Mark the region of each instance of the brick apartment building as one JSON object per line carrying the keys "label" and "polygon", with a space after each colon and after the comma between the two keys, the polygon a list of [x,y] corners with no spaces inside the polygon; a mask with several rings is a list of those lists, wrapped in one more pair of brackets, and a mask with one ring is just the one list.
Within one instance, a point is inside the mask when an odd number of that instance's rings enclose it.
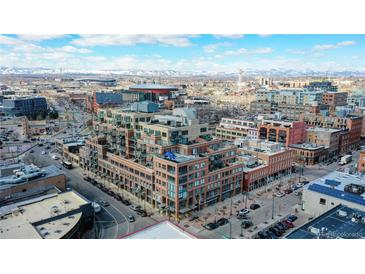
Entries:
{"label": "brick apartment building", "polygon": [[357,115],[348,115],[345,117],[329,116],[325,116],[318,114],[306,114],[301,116],[301,121],[304,121],[307,127],[318,127],[338,129],[347,129],[349,134],[347,138],[348,150],[355,149],[359,146],[361,138],[363,121],[363,116]]}
{"label": "brick apartment building", "polygon": [[347,101],[348,93],[346,92],[337,92],[331,91],[323,94],[323,103],[329,106],[329,110],[332,112],[335,111],[337,105],[338,106],[343,106],[347,105]]}
{"label": "brick apartment building", "polygon": [[357,170],[360,174],[364,174],[365,172],[365,151],[363,150],[364,151],[360,151],[360,152],[357,165]]}
{"label": "brick apartment building", "polygon": [[259,132],[258,135],[259,139],[267,140],[273,142],[278,142],[283,144],[287,147],[292,144],[300,143],[305,141],[306,133],[306,128],[305,123],[301,121],[281,120],[270,120],[264,119],[258,128]]}
{"label": "brick apartment building", "polygon": [[227,140],[234,140],[237,138],[247,137],[250,139],[257,139],[258,134],[257,122],[252,119],[238,118],[235,119],[231,118],[222,118],[220,124],[216,127],[215,134],[216,137]]}
{"label": "brick apartment building", "polygon": [[[243,146],[239,147],[232,142],[212,138],[212,134],[207,124],[199,122],[193,109],[175,109],[171,112],[163,113],[162,112],[148,113],[114,111],[113,115],[107,115],[95,122],[95,136],[85,141],[85,146],[80,149],[80,167],[84,169],[86,173],[94,174],[113,183],[157,208],[171,214],[177,219],[183,217],[185,213],[216,203],[237,194],[262,186],[265,183],[256,177],[256,171],[249,166],[245,158],[250,152],[262,168],[263,176],[272,180],[291,172],[293,153],[277,144],[280,148],[273,150],[251,151]],[[120,119],[120,123],[116,124],[117,112],[120,117],[129,117],[134,119]],[[260,141],[260,146],[264,148],[266,141]],[[148,115],[149,119],[139,120],[144,115]],[[126,139],[134,139],[131,143],[127,145]],[[125,137],[126,129],[131,136]]]}

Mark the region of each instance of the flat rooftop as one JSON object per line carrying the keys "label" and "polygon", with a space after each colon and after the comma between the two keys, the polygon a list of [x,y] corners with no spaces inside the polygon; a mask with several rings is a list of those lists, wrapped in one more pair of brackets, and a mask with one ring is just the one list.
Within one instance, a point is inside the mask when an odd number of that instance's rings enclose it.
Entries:
{"label": "flat rooftop", "polygon": [[286,239],[365,239],[365,212],[347,207],[348,206],[339,205],[295,230],[293,232],[286,236]]}
{"label": "flat rooftop", "polygon": [[173,162],[180,163],[186,162],[198,159],[199,157],[200,156],[189,155],[185,155],[176,153],[172,153],[170,157],[164,156],[157,156],[164,159],[169,160]]}
{"label": "flat rooftop", "polygon": [[365,187],[365,177],[363,177],[356,175],[349,174],[337,171],[334,171],[323,177],[317,179],[313,181],[309,184],[305,186],[306,190],[312,191],[324,194],[330,196],[334,197],[358,204],[365,205],[365,192],[360,195],[351,193],[345,191],[345,186],[353,184]]}
{"label": "flat rooftop", "polygon": [[50,194],[9,205],[0,208],[0,239],[58,239],[64,237],[67,233],[71,231],[80,220],[83,214],[80,207],[89,203],[88,201],[74,191],[70,191],[57,194]]}
{"label": "flat rooftop", "polygon": [[305,143],[301,144],[293,144],[288,147],[299,148],[310,150],[316,150],[321,149],[326,147],[324,145],[320,145],[311,143]]}
{"label": "flat rooftop", "polygon": [[169,221],[163,221],[158,223],[130,234],[122,238],[125,239],[193,239],[198,238],[181,227],[176,225]]}
{"label": "flat rooftop", "polygon": [[318,127],[314,127],[316,128],[308,128],[307,131],[311,131],[326,132],[330,132],[332,133],[342,131],[342,129],[328,128]]}
{"label": "flat rooftop", "polygon": [[15,185],[19,185],[19,184],[35,182],[62,175],[64,175],[64,172],[59,168],[55,165],[51,165],[39,169],[39,170],[42,174],[43,175],[39,176],[17,182],[15,181],[16,177],[15,175],[12,175],[0,178],[0,190],[5,189],[11,187]]}

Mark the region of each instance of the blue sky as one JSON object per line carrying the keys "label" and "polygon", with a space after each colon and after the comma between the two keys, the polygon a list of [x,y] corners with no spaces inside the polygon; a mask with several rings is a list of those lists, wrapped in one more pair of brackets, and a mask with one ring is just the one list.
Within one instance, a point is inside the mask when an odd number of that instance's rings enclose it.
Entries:
{"label": "blue sky", "polygon": [[266,69],[327,70],[365,70],[365,35],[201,35],[103,35],[0,35],[0,66],[23,67],[43,67],[59,69],[96,70],[112,69],[123,70],[137,69],[144,70],[163,70],[170,69],[182,71],[196,71],[229,72],[236,71],[240,68],[247,69]]}

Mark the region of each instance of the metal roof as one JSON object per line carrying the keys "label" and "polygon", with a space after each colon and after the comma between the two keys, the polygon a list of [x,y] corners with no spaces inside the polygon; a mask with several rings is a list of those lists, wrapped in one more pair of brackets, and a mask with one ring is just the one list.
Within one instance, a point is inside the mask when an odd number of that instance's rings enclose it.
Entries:
{"label": "metal roof", "polygon": [[295,230],[285,237],[288,239],[334,239],[338,238],[349,239],[365,239],[365,212],[342,205],[339,205]]}
{"label": "metal roof", "polygon": [[350,193],[345,191],[345,185],[356,184],[361,186],[365,186],[365,178],[355,175],[349,174],[342,172],[335,171],[321,178],[315,180],[305,187],[306,188],[311,191],[317,192],[326,195],[358,204],[365,205],[365,193],[358,195]]}
{"label": "metal roof", "polygon": [[172,223],[172,222],[166,220],[150,226],[130,234],[124,237],[124,239],[192,239],[196,238],[194,235],[186,231],[181,227]]}

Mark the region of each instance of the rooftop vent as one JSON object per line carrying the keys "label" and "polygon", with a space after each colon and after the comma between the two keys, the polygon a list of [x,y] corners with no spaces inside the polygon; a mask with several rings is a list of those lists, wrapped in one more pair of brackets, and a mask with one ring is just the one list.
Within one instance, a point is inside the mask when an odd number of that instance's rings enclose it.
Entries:
{"label": "rooftop vent", "polygon": [[337,213],[340,217],[347,217],[347,212],[342,210],[338,210]]}
{"label": "rooftop vent", "polygon": [[310,232],[316,235],[319,235],[320,234],[320,230],[321,229],[317,228],[311,226],[308,228],[309,232]]}
{"label": "rooftop vent", "polygon": [[359,195],[363,194],[365,191],[365,189],[363,185],[353,184],[349,184],[344,187],[344,191],[347,192],[354,194]]}

